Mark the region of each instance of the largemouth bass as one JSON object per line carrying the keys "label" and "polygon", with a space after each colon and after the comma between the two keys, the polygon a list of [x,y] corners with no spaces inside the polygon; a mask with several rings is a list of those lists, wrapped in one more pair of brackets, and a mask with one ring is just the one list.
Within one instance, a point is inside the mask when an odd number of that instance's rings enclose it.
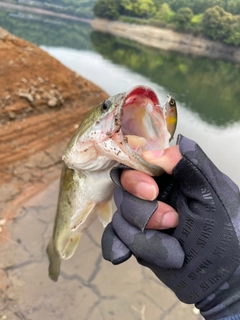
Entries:
{"label": "largemouth bass", "polygon": [[149,164],[140,156],[143,151],[154,149],[164,149],[169,147],[169,142],[172,138],[176,127],[177,115],[175,100],[169,95],[162,109],[156,94],[150,87],[139,86],[126,93],[121,93],[107,99],[92,110],[82,122],[68,145],[63,156],[64,163],[61,176],[57,211],[52,238],[48,244],[47,251],[50,263],[49,268],[49,276],[53,281],[57,281],[60,271],[61,259],[68,259],[74,254],[83,231],[90,226],[98,216],[104,227],[110,222],[112,217],[112,197],[115,186],[110,177],[110,170],[120,163],[153,176],[161,175],[164,171],[160,167]]}

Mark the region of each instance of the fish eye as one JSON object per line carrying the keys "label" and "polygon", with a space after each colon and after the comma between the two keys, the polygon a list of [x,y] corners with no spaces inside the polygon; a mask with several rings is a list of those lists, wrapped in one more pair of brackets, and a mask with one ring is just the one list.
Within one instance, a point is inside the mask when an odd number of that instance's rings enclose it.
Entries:
{"label": "fish eye", "polygon": [[108,111],[111,106],[111,102],[108,100],[106,100],[103,102],[102,109],[104,112]]}

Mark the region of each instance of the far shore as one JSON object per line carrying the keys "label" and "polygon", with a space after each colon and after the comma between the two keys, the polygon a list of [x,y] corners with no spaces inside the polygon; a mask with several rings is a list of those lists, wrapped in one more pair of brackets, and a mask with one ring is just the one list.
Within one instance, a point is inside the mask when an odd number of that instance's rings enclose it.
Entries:
{"label": "far shore", "polygon": [[118,21],[111,21],[97,18],[93,20],[55,12],[38,8],[31,7],[3,2],[0,1],[0,7],[22,10],[23,11],[62,18],[86,23],[90,24],[94,30],[133,40],[144,45],[168,51],[174,51],[195,56],[201,56],[216,59],[220,59],[240,63],[240,47],[231,46],[216,41],[212,41],[205,38],[173,31],[169,29],[166,29],[150,26],[125,23]]}
{"label": "far shore", "polygon": [[81,22],[90,23],[91,20],[89,19],[73,16],[68,14],[60,13],[55,12],[39,8],[34,7],[30,7],[22,5],[19,5],[11,3],[1,2],[0,0],[0,7],[12,9],[15,9],[23,11],[35,13],[43,15],[58,17],[63,19],[67,19]]}
{"label": "far shore", "polygon": [[111,34],[115,36],[123,37],[137,42],[142,44],[148,46],[168,51],[174,51],[196,56],[203,56],[215,59],[219,59],[231,61],[239,63],[240,61],[240,47],[226,45],[216,41],[212,41],[205,38],[173,31],[168,29],[164,29],[150,26],[133,24],[116,21],[112,21],[101,19],[93,19],[90,23],[95,30]]}

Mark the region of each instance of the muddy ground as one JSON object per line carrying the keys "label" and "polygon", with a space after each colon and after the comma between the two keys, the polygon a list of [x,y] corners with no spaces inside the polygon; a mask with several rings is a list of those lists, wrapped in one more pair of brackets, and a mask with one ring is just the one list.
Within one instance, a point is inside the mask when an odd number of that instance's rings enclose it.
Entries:
{"label": "muddy ground", "polygon": [[98,87],[67,68],[48,54],[36,46],[24,40],[20,39],[0,28],[0,162],[0,206],[1,218],[8,219],[15,215],[16,208],[20,203],[33,195],[39,188],[43,188],[59,175],[59,169],[61,165],[61,156],[68,140],[76,129],[85,113],[91,108],[106,98],[107,94]]}

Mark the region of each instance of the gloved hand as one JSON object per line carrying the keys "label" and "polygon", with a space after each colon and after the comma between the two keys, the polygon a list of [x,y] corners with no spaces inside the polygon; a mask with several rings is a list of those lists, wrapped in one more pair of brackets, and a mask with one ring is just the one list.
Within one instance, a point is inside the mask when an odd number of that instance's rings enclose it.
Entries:
{"label": "gloved hand", "polygon": [[[227,176],[220,172],[199,147],[196,143],[180,135],[178,141],[179,148],[183,157],[172,170],[172,175],[166,174],[155,179],[159,187],[160,192],[156,201],[146,201],[138,198],[118,187],[115,193],[115,200],[117,209],[112,221],[105,230],[102,239],[102,247],[103,257],[115,264],[124,262],[133,254],[140,264],[150,268],[160,280],[168,286],[177,296],[182,301],[186,303],[195,303],[200,310],[202,315],[208,320],[216,320],[227,316],[239,314],[239,316],[228,319],[240,319],[240,201],[239,189]],[[179,223],[175,228],[163,231],[147,230],[146,225],[158,207],[157,200],[165,202],[176,210],[179,215]],[[117,171],[113,171],[112,176],[118,185]]]}

